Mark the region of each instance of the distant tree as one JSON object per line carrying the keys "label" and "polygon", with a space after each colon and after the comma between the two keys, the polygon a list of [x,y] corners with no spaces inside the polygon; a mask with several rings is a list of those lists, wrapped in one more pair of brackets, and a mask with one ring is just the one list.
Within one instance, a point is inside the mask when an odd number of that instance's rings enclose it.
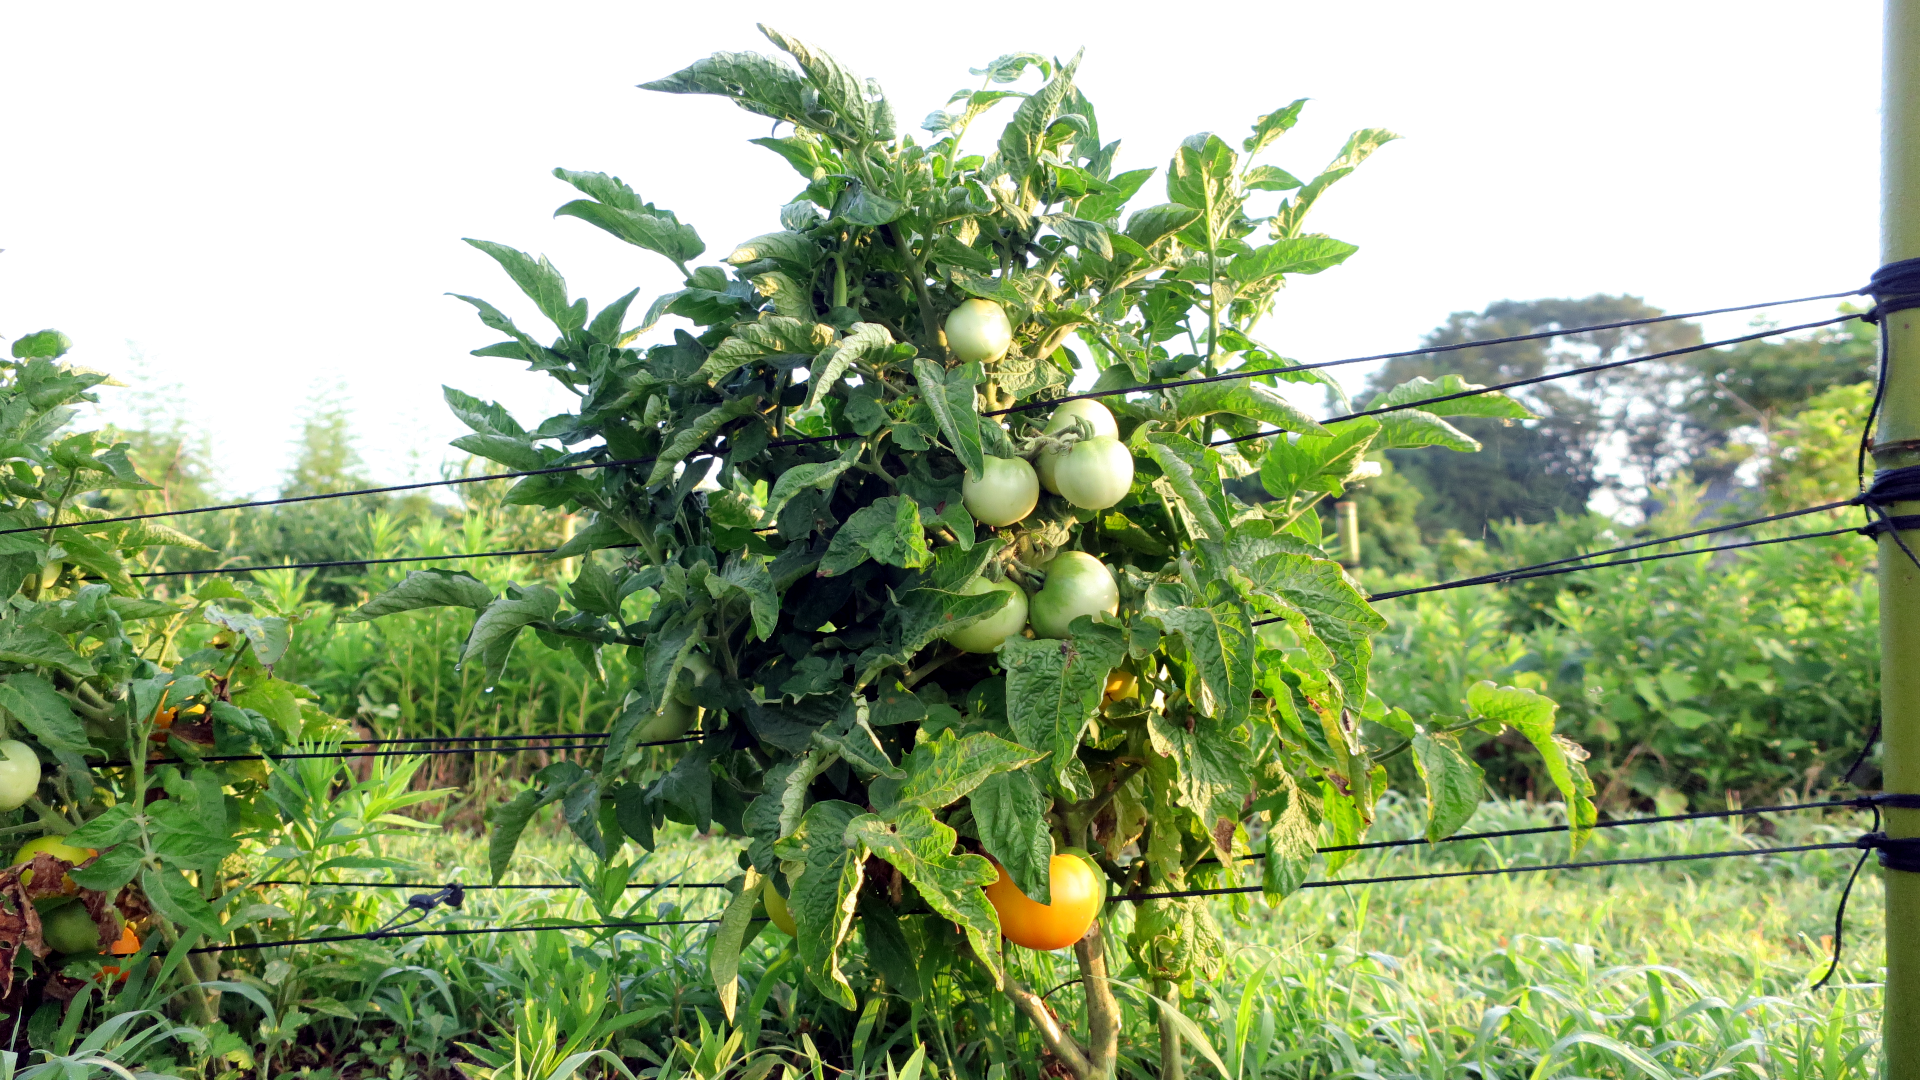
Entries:
{"label": "distant tree", "polygon": [[[1671,415],[1675,418],[1668,435],[1671,470],[1685,468],[1700,481],[1728,483],[1743,463],[1755,456],[1775,457],[1782,447],[1774,445],[1784,421],[1835,389],[1872,381],[1876,359],[1875,328],[1865,322],[1855,321],[1823,329],[1807,337],[1751,342],[1728,349],[1689,355],[1684,376],[1673,387]],[[1848,446],[1844,472],[1851,479],[1853,463]]]}
{"label": "distant tree", "polygon": [[[1479,454],[1424,454],[1390,451],[1388,457],[1412,486],[1423,493],[1415,518],[1422,534],[1431,539],[1452,532],[1476,538],[1487,536],[1492,525],[1509,520],[1536,522],[1550,520],[1558,513],[1581,514],[1602,482],[1596,463],[1604,440],[1614,428],[1623,390],[1632,390],[1643,375],[1631,368],[1539,384],[1516,392],[1542,419],[1518,423],[1460,417],[1455,424],[1486,446]],[[1370,378],[1369,392],[1380,392],[1415,376],[1434,378],[1455,370],[1474,383],[1493,384],[1699,342],[1699,330],[1690,323],[1679,322],[1586,333],[1396,359],[1386,363]],[[1636,297],[1597,295],[1587,298],[1496,302],[1480,313],[1458,312],[1426,337],[1425,345],[1437,346],[1655,316],[1663,312]]]}
{"label": "distant tree", "polygon": [[364,461],[357,450],[349,411],[336,392],[316,398],[309,406],[303,419],[300,435],[294,442],[295,459],[282,484],[280,497],[288,498],[371,486]]}

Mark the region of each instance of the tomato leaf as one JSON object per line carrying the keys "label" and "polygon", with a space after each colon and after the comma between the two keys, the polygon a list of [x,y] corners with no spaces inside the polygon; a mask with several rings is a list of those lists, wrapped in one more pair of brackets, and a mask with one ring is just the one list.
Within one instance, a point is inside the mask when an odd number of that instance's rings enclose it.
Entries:
{"label": "tomato leaf", "polygon": [[972,363],[946,370],[933,361],[920,357],[913,362],[914,373],[925,402],[932,411],[949,448],[959,459],[969,475],[977,479],[984,476],[984,456],[974,388],[983,376],[980,364]]}
{"label": "tomato leaf", "polygon": [[199,891],[178,869],[157,870],[149,867],[140,871],[141,888],[147,899],[159,913],[179,925],[209,937],[217,939],[224,936],[225,931],[216,913]]}
{"label": "tomato leaf", "polygon": [[1231,516],[1220,482],[1221,459],[1218,452],[1183,436],[1155,431],[1147,437],[1149,453],[1160,466],[1190,525],[1199,537],[1216,542],[1226,539]]}
{"label": "tomato leaf", "polygon": [[998,878],[989,861],[983,856],[955,852],[956,831],[939,821],[923,806],[897,807],[885,817],[867,813],[852,819],[843,830],[846,840],[881,858],[901,872],[936,913],[958,925],[999,988],[1005,978],[999,962],[1000,927],[997,915],[981,889]]}
{"label": "tomato leaf", "polygon": [[904,760],[905,780],[896,797],[895,807],[921,806],[931,810],[941,809],[965,797],[994,776],[1023,768],[1046,757],[1046,751],[1037,752],[986,732],[977,732],[958,739],[950,729],[937,737],[920,742]]}
{"label": "tomato leaf", "polygon": [[339,621],[346,623],[369,621],[384,615],[430,607],[453,606],[484,610],[493,600],[493,590],[468,573],[441,569],[410,571],[403,580],[353,611],[341,616]]}
{"label": "tomato leaf", "polygon": [[1050,904],[1050,860],[1055,851],[1047,816],[1053,802],[1029,770],[1018,769],[989,775],[969,796],[969,805],[983,848],[1004,867],[1017,888],[1037,903]]}
{"label": "tomato leaf", "polygon": [[1057,784],[1074,798],[1085,798],[1093,793],[1078,789],[1085,770],[1072,771],[1081,741],[1099,704],[1108,673],[1125,657],[1126,635],[1121,628],[1092,622],[1086,615],[1072,622],[1070,639],[1009,638],[1000,651],[1000,664],[1006,672],[1006,705],[1008,720],[1016,739],[1030,750],[1053,755],[1048,769]]}
{"label": "tomato leaf", "polygon": [[1553,731],[1558,705],[1550,699],[1529,689],[1503,686],[1482,679],[1468,688],[1467,703],[1474,713],[1513,727],[1531,742],[1540,753],[1548,773],[1564,799],[1570,829],[1571,853],[1577,854],[1590,834],[1598,815],[1591,798],[1595,790],[1584,765],[1587,751]]}
{"label": "tomato leaf", "polygon": [[1423,728],[1416,730],[1412,740],[1415,762],[1426,787],[1428,806],[1427,840],[1437,842],[1451,835],[1468,822],[1477,810],[1486,790],[1482,768],[1464,755],[1458,733],[1430,732]]}
{"label": "tomato leaf", "polygon": [[906,568],[916,568],[928,565],[933,557],[927,545],[917,503],[904,496],[886,496],[853,513],[835,534],[817,572],[822,576],[845,574],[870,558],[884,564]]}
{"label": "tomato leaf", "polygon": [[[65,698],[44,678],[31,672],[18,672],[0,682],[0,707],[48,749],[83,753],[91,750],[84,728]],[[0,658],[10,659],[4,649],[0,649]]]}
{"label": "tomato leaf", "polygon": [[1231,863],[1234,827],[1255,784],[1249,766],[1254,754],[1242,726],[1236,722],[1204,716],[1194,718],[1192,729],[1158,711],[1148,716],[1148,731],[1155,751],[1172,759],[1177,768],[1176,787],[1180,803],[1200,818],[1220,859]]}
{"label": "tomato leaf", "polygon": [[500,678],[516,637],[527,625],[551,619],[558,610],[559,596],[554,590],[541,583],[523,587],[510,585],[502,596],[495,600],[477,617],[462,649],[461,660],[462,665],[478,656],[483,663],[483,676],[490,685]]}
{"label": "tomato leaf", "polygon": [[501,244],[468,238],[465,242],[493,257],[543,314],[565,334],[585,326],[585,305],[569,305],[565,280],[544,256],[535,259],[525,253]]}
{"label": "tomato leaf", "polygon": [[790,886],[789,909],[796,925],[795,943],[804,971],[822,995],[851,1012],[858,1002],[840,966],[840,948],[850,935],[865,861],[848,843],[849,823],[862,816],[861,808],[847,802],[823,801],[808,807],[791,832],[775,843],[775,853],[785,864]]}
{"label": "tomato leaf", "polygon": [[1274,388],[1256,383],[1233,381],[1184,387],[1177,391],[1173,403],[1174,418],[1178,424],[1214,413],[1226,413],[1252,419],[1284,430],[1312,436],[1326,436],[1329,431],[1289,401]]}
{"label": "tomato leaf", "polygon": [[749,931],[753,914],[760,901],[762,877],[750,867],[745,873],[740,891],[732,897],[722,914],[709,943],[708,968],[724,1014],[728,1022],[733,1023],[738,991],[738,971],[740,955]]}
{"label": "tomato leaf", "polygon": [[1236,723],[1250,711],[1254,676],[1255,644],[1246,611],[1238,606],[1218,605],[1211,607],[1180,606],[1163,611],[1158,619],[1167,633],[1180,635],[1188,647],[1193,677],[1187,686],[1189,697],[1203,715]]}
{"label": "tomato leaf", "polygon": [[847,336],[836,342],[820,353],[811,367],[807,408],[817,407],[823,398],[838,385],[847,370],[861,360],[886,353],[894,343],[892,336],[884,326],[875,323],[855,322],[849,329]]}

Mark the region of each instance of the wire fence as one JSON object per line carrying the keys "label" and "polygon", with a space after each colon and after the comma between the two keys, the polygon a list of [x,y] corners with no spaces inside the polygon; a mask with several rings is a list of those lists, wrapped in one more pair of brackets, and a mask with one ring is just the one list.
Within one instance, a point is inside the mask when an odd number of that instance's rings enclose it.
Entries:
{"label": "wire fence", "polygon": [[[1920,467],[1882,472],[1855,498],[1713,526],[1447,582],[1373,594],[1379,600],[1841,535],[1890,533],[1907,556],[1920,564],[1898,530],[1920,526],[1920,519],[1888,515],[1893,502],[1920,497]],[[1832,967],[1818,985],[1824,985],[1840,962],[1845,904],[1866,857],[1878,851],[1883,865],[1920,859],[1920,841],[1889,840],[1879,829],[1881,807],[1920,808],[1920,796],[1880,795],[1595,822],[1594,830],[1815,810],[1861,810],[1874,814],[1874,828],[1849,841],[1319,880],[1299,883],[1301,890],[1762,857],[1845,849],[1862,851],[1838,903]],[[585,922],[547,919],[512,925],[412,929],[438,909],[459,909],[468,891],[584,889],[578,882],[455,884],[410,897],[403,912],[371,931],[279,940],[208,944],[191,952],[216,953],[373,941],[563,930],[597,932],[712,925],[715,918]],[[1857,295],[1871,291],[1863,289],[1345,358],[1085,392],[981,414],[987,417],[1023,413],[1071,401],[1167,390],[1234,380],[1275,377],[1348,365],[1589,333]],[[608,731],[555,735],[435,736],[348,740],[328,749],[240,755],[197,755],[150,759],[149,764],[189,764],[606,749]],[[301,496],[70,521],[0,531],[0,536],[277,506],[655,463],[649,458],[578,461],[548,467]],[[1876,316],[1878,309],[1788,326],[1344,414],[1324,424],[1371,417],[1669,358]],[[1596,559],[1845,508],[1860,505],[1874,518],[1865,527],[1824,530],[1603,561]],[[524,549],[144,572],[133,577],[160,578],[552,555],[558,548]],[[1319,854],[1383,850],[1566,832],[1571,824],[1316,847]],[[1263,892],[1261,884],[1119,893],[1110,899],[1143,903]],[[251,887],[394,889],[435,888],[421,883],[365,880],[331,881],[271,879],[252,883]],[[730,882],[624,882],[623,890],[729,889]],[[768,447],[797,447],[863,438],[848,432],[772,441]],[[1212,441],[1219,446],[1285,435],[1278,429]],[[636,748],[685,744],[704,736],[636,743]],[[1249,863],[1266,857],[1256,853],[1235,861]],[[127,767],[133,763],[119,760],[102,767]]]}

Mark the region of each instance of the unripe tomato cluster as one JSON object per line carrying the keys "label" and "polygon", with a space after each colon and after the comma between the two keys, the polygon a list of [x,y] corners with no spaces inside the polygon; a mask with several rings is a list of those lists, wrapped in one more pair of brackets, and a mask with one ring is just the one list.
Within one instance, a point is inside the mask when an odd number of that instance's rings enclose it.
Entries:
{"label": "unripe tomato cluster", "polygon": [[[121,927],[117,939],[102,948],[99,928],[85,904],[77,900],[78,888],[71,878],[63,876],[60,894],[35,898],[34,905],[40,915],[42,939],[55,952],[65,956],[98,955],[127,956],[139,953],[142,942],[115,909],[112,914]],[[32,861],[37,855],[46,854],[75,865],[83,863],[97,855],[97,850],[67,844],[60,836],[44,836],[26,842],[16,851],[10,865],[18,866]],[[105,966],[99,974],[103,980],[124,981],[128,972],[116,966]],[[34,872],[27,869],[19,875],[22,886],[32,884]]]}
{"label": "unripe tomato cluster", "polygon": [[[1060,405],[1043,429],[1047,435],[1075,429],[1077,419],[1094,433],[1073,443],[1066,451],[1040,450],[1038,470],[1023,459],[988,457],[981,478],[966,477],[962,482],[963,502],[975,519],[997,528],[1015,524],[1034,511],[1042,485],[1081,509],[1098,510],[1117,504],[1131,488],[1133,473],[1132,455],[1118,439],[1118,427],[1109,409],[1095,401],[1082,399]],[[1095,557],[1079,551],[1065,551],[1039,568],[1046,576],[1044,585],[1032,596],[1010,581],[973,580],[962,591],[974,595],[997,591],[1008,593],[1009,601],[999,612],[947,635],[947,640],[965,652],[990,653],[1030,624],[1035,637],[1065,638],[1075,617],[1118,612],[1118,585],[1111,571]]]}

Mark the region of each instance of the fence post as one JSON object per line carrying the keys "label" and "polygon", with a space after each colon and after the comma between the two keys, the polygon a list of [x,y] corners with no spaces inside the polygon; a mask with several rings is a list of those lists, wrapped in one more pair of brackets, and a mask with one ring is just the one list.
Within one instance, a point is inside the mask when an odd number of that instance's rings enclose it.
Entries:
{"label": "fence post", "polygon": [[[1920,0],[1885,0],[1881,264],[1920,256]],[[1898,548],[1891,534],[1880,534],[1878,555],[1882,661],[1883,789],[1889,792],[1920,793],[1920,571]],[[1920,874],[1888,870],[1886,877],[1886,960],[1883,1033],[1889,1080],[1920,1080]],[[1884,318],[1879,326],[1886,344],[1885,396],[1873,450],[1876,469],[1920,465],[1920,309],[1908,309]],[[1887,810],[1885,831],[1892,837],[1920,837],[1920,810]],[[1920,503],[1904,503],[1890,509],[1893,514],[1920,514]],[[1920,548],[1920,530],[1905,533],[1909,545]]]}

